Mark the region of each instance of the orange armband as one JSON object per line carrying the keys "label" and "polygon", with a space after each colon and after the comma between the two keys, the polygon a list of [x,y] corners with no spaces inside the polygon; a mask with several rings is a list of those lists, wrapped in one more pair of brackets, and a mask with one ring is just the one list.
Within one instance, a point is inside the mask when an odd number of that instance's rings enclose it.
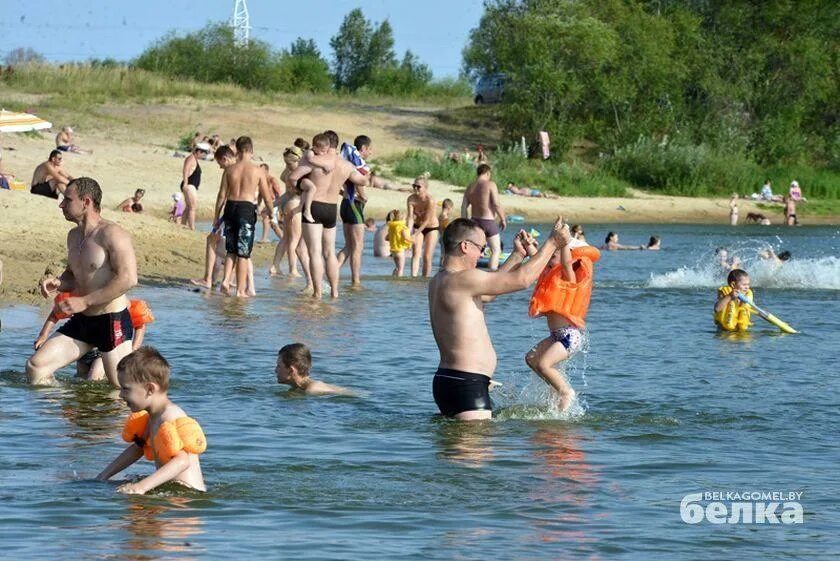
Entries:
{"label": "orange armband", "polygon": [[164,464],[168,462],[182,450],[194,454],[202,454],[206,449],[206,438],[199,424],[193,419],[189,417],[182,417],[177,419],[163,423],[155,436],[155,450],[158,460]]}
{"label": "orange armband", "polygon": [[154,459],[152,448],[148,443],[147,431],[149,416],[146,410],[133,413],[127,419],[122,432],[122,437],[125,442],[133,442],[142,448],[146,459],[150,460]]}
{"label": "orange armband", "polygon": [[51,315],[56,321],[64,319],[71,317],[72,314],[67,314],[59,310],[58,304],[72,296],[70,292],[58,292],[54,300],[53,311],[52,309]]}
{"label": "orange armband", "polygon": [[134,329],[137,329],[147,324],[154,322],[154,318],[149,307],[144,300],[130,300],[129,312]]}

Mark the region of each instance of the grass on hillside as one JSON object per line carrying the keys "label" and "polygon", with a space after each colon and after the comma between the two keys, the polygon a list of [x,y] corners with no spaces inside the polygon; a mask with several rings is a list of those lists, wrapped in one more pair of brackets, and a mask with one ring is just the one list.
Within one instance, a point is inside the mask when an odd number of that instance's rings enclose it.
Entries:
{"label": "grass on hillside", "polygon": [[[493,169],[493,177],[502,191],[509,181],[519,186],[539,188],[564,196],[586,196],[591,197],[606,196],[629,197],[628,189],[630,185],[621,180],[598,171],[590,171],[579,165],[525,159],[517,152],[500,150],[493,153],[490,159],[490,163]],[[456,185],[466,186],[475,180],[475,165],[471,162],[455,162],[447,158],[422,150],[410,150],[402,155],[392,159],[392,169],[397,176],[414,177],[428,172],[432,178]]]}

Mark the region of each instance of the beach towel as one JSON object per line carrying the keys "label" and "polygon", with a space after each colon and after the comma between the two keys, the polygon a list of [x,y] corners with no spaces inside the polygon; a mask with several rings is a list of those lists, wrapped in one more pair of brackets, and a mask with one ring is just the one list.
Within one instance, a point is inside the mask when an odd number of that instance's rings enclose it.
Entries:
{"label": "beach towel", "polygon": [[[370,173],[370,169],[360,154],[357,148],[354,146],[345,142],[342,144],[340,152],[341,156],[355,167],[357,171],[363,175],[367,175]],[[348,199],[351,204],[355,201],[356,187],[349,179],[345,184],[345,191],[348,195]]]}

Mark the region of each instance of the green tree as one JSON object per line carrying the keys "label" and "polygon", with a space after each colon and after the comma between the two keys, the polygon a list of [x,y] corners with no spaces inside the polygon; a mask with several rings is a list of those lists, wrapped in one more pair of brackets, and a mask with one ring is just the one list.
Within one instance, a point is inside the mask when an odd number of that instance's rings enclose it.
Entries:
{"label": "green tree", "polygon": [[333,70],[334,82],[336,89],[345,89],[354,91],[364,84],[366,71],[370,67],[367,63],[368,49],[373,31],[371,25],[365,18],[361,9],[357,8],[349,12],[345,17],[336,35],[331,38],[330,45],[333,51]]}

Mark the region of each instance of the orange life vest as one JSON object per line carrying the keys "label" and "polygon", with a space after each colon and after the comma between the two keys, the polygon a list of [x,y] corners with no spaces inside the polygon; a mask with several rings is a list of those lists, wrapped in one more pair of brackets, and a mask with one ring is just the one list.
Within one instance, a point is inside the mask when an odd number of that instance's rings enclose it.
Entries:
{"label": "orange life vest", "polygon": [[592,292],[594,268],[592,264],[600,258],[600,253],[598,249],[588,245],[573,248],[571,251],[575,281],[571,282],[563,279],[562,271],[563,267],[560,263],[543,271],[538,280],[530,301],[529,316],[536,317],[550,312],[560,314],[572,325],[576,327],[584,327]]}

